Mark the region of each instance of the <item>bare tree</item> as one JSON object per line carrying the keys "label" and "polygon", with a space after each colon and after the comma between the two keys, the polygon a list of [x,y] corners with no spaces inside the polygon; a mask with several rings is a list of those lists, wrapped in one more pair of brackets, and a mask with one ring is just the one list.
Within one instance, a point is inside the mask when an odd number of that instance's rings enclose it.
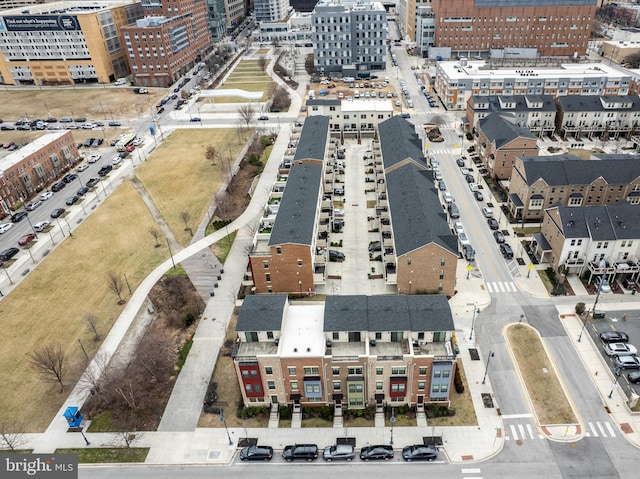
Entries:
{"label": "bare tree", "polygon": [[13,421],[8,423],[0,423],[0,442],[4,445],[1,447],[13,451],[20,448],[27,443],[27,439],[25,435],[25,423]]}
{"label": "bare tree", "polygon": [[159,242],[159,238],[161,234],[157,227],[151,226],[148,231],[150,235],[154,238],[155,242],[155,247],[157,248],[161,246]]}
{"label": "bare tree", "polygon": [[125,302],[122,298],[122,293],[124,285],[121,275],[115,272],[111,271],[108,274],[108,281],[109,287],[118,297],[118,304],[122,304]]}
{"label": "bare tree", "polygon": [[273,89],[272,96],[272,111],[282,111],[287,109],[291,103],[289,95],[283,87],[278,85]]}
{"label": "bare tree", "polygon": [[112,443],[113,446],[130,448],[135,441],[140,439],[144,434],[138,431],[137,423],[134,411],[125,409],[117,412],[113,418],[113,422],[117,431],[114,436],[114,439]]}
{"label": "bare tree", "polygon": [[215,194],[216,206],[216,212],[215,214],[223,220],[227,220],[227,214],[231,205],[231,199],[229,195],[225,192],[219,192]]}
{"label": "bare tree", "polygon": [[191,229],[188,225],[188,223],[191,219],[190,214],[186,211],[181,211],[180,213],[180,217],[183,221],[185,225],[185,231],[189,231],[191,235],[193,237],[193,233]]}
{"label": "bare tree", "polygon": [[99,318],[94,314],[89,312],[84,312],[83,318],[87,324],[87,329],[94,334],[94,341],[99,341],[101,337],[98,331],[97,326]]}
{"label": "bare tree", "polygon": [[85,390],[90,391],[92,395],[102,392],[103,385],[110,383],[113,372],[108,355],[104,352],[100,352],[94,357],[93,362],[82,373],[80,377],[79,383]]}
{"label": "bare tree", "polygon": [[246,125],[247,128],[249,128],[251,122],[255,116],[256,112],[252,104],[248,103],[242,105],[238,108],[238,112],[242,120]]}
{"label": "bare tree", "polygon": [[136,360],[144,372],[148,373],[151,377],[151,381],[155,383],[160,382],[165,382],[171,373],[173,365],[171,361],[170,345],[165,336],[156,329],[149,329],[145,335],[139,345]]}
{"label": "bare tree", "polygon": [[62,393],[64,390],[64,381],[67,371],[67,360],[66,355],[60,344],[46,344],[34,352],[28,354],[30,364],[42,377],[46,382],[60,383]]}
{"label": "bare tree", "polygon": [[215,146],[211,144],[207,146],[205,154],[206,159],[212,163],[212,167],[216,165],[216,160],[220,154]]}
{"label": "bare tree", "polygon": [[260,67],[263,73],[266,72],[268,61],[267,57],[263,55],[264,56],[260,56],[258,60],[259,67]]}

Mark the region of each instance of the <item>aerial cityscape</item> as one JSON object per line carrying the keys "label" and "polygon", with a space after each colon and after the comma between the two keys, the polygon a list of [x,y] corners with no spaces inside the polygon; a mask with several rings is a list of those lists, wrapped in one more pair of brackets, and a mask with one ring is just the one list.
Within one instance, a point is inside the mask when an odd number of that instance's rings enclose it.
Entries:
{"label": "aerial cityscape", "polygon": [[0,317],[4,325],[0,351],[0,444],[2,477],[129,478],[229,477],[372,476],[417,472],[449,478],[636,478],[640,440],[640,299],[640,66],[640,2],[583,0],[342,0],[0,0]]}

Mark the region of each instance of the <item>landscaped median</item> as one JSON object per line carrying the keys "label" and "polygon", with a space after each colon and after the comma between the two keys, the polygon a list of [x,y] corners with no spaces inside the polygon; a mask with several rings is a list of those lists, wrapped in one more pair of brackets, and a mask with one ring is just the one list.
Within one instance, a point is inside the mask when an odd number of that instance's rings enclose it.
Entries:
{"label": "landscaped median", "polygon": [[570,399],[558,375],[554,364],[547,352],[542,339],[535,329],[526,324],[519,323],[510,325],[505,328],[505,336],[515,362],[516,368],[523,383],[535,416],[536,422],[544,429],[555,426],[561,425],[566,428],[578,425],[578,421]]}

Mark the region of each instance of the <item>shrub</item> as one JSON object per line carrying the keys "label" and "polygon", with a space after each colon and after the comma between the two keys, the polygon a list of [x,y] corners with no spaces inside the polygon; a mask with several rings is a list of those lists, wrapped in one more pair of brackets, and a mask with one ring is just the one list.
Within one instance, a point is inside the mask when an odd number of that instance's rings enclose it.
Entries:
{"label": "shrub", "polygon": [[185,315],[184,320],[185,327],[189,327],[190,326],[194,323],[196,318],[195,317],[193,313],[190,312]]}
{"label": "shrub", "polygon": [[582,316],[586,309],[585,303],[583,302],[578,302],[575,306],[575,312],[578,316]]}
{"label": "shrub", "polygon": [[291,419],[292,415],[291,407],[287,406],[280,406],[280,411],[279,409],[280,417],[281,419],[285,419],[286,420]]}

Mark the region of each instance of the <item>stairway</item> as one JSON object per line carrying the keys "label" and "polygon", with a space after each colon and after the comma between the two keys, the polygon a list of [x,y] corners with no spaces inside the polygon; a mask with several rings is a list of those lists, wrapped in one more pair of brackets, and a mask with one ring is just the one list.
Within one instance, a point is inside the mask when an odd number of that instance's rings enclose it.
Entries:
{"label": "stairway", "polygon": [[335,403],[333,427],[336,428],[342,428],[343,426],[343,414],[342,405],[339,403]]}
{"label": "stairway", "polygon": [[376,407],[375,422],[375,427],[383,427],[385,426],[385,422],[384,409],[382,405],[377,405]]}
{"label": "stairway", "polygon": [[416,405],[416,418],[417,426],[420,427],[427,427],[427,421],[423,403],[421,403]]}
{"label": "stairway", "polygon": [[291,428],[301,428],[301,424],[302,418],[301,408],[299,404],[294,404],[292,413],[291,424]]}
{"label": "stairway", "polygon": [[279,426],[279,405],[276,403],[272,403],[270,412],[268,428],[278,428]]}

